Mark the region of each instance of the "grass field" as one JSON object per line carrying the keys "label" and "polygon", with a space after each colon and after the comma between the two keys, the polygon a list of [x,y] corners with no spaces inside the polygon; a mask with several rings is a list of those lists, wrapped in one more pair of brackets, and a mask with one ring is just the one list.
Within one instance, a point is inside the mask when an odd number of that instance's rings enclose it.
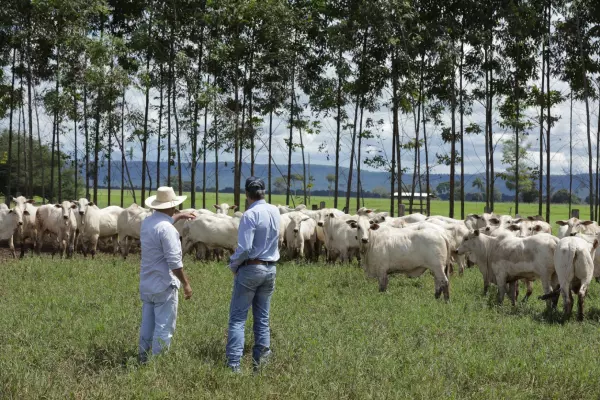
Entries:
{"label": "grass field", "polygon": [[[6,262],[0,270],[0,399],[76,398],[129,399],[137,398],[264,399],[306,399],[477,398],[485,399],[528,398],[598,398],[600,328],[600,291],[597,283],[592,284],[585,321],[560,324],[558,314],[545,315],[543,302],[534,299],[541,291],[538,283],[529,304],[494,306],[494,289],[488,298],[482,296],[482,279],[477,269],[468,269],[463,277],[451,276],[451,301],[447,303],[433,299],[433,279],[428,274],[416,279],[392,277],[388,293],[378,294],[376,282],[365,277],[362,270],[354,266],[308,265],[289,263],[278,266],[277,286],[272,305],[272,347],[276,358],[261,375],[252,376],[249,357],[245,356],[242,376],[234,376],[223,367],[228,309],[232,280],[231,273],[221,264],[201,264],[185,259],[195,296],[189,302],[181,300],[178,325],[171,351],[143,367],[136,364],[136,350],[141,308],[137,290],[139,257],[135,256],[126,262],[105,254],[93,261],[76,255],[74,260],[53,261],[47,255]],[[246,355],[252,343],[250,325],[247,329]]]}

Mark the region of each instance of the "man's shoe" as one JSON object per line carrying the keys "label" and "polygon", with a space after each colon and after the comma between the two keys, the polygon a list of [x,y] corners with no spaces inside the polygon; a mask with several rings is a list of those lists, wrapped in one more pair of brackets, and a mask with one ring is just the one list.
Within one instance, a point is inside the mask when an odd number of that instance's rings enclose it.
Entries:
{"label": "man's shoe", "polygon": [[262,355],[261,356],[259,360],[257,360],[253,359],[253,371],[256,373],[261,371],[265,366],[269,364],[272,354],[273,353],[269,350]]}
{"label": "man's shoe", "polygon": [[228,367],[231,371],[232,373],[237,374],[241,374],[241,369],[239,364],[237,365],[233,365],[235,366],[228,365]]}

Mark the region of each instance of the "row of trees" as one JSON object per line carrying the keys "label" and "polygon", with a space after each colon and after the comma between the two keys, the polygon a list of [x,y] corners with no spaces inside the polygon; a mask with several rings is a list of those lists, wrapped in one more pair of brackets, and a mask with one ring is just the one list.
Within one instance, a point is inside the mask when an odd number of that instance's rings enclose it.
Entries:
{"label": "row of trees", "polygon": [[[196,186],[202,186],[201,206],[205,207],[207,181],[206,160],[217,161],[223,153],[232,154],[235,182],[240,182],[242,162],[249,162],[252,175],[259,150],[269,154],[268,186],[284,184],[288,200],[299,182],[306,197],[311,183],[305,166],[297,183],[291,168],[292,153],[299,151],[306,167],[304,138],[321,133],[323,121],[332,117],[334,141],[323,140],[321,149],[334,159],[336,171],[332,187],[335,207],[342,207],[337,191],[345,183],[345,205],[350,208],[350,192],[361,192],[361,167],[364,163],[390,172],[390,193],[409,185],[412,192],[431,192],[429,172],[437,164],[449,166],[449,216],[454,216],[455,187],[460,187],[460,216],[464,217],[465,136],[482,135],[485,140],[485,203],[493,211],[497,176],[514,185],[516,214],[523,189],[521,159],[524,147],[523,138],[539,131],[539,161],[536,174],[540,214],[550,215],[550,188],[551,131],[559,116],[553,112],[566,97],[552,88],[557,79],[569,83],[570,97],[585,104],[590,198],[598,199],[598,153],[594,172],[590,102],[600,99],[599,3],[595,0],[446,0],[354,0],[343,2],[332,0],[129,0],[8,0],[0,12],[0,114],[8,124],[7,164],[25,178],[17,182],[9,172],[4,193],[45,194],[52,199],[65,197],[62,186],[64,163],[55,161],[68,145],[74,177],[82,170],[86,196],[97,201],[99,165],[108,165],[108,182],[113,181],[111,164],[120,156],[121,190],[133,185],[126,162],[136,154],[142,159],[142,197],[161,184],[172,182],[182,192],[182,165],[191,164],[191,207],[200,206]],[[42,136],[49,142],[51,158],[48,187],[35,185],[35,140],[41,146]],[[272,155],[277,151],[274,120],[285,120],[288,169],[272,165]],[[498,175],[496,154],[499,131],[511,131],[514,152],[500,161],[513,167]],[[347,180],[340,180],[343,142],[349,141]],[[387,109],[391,112],[391,134],[384,129],[385,121],[372,119],[373,113]],[[431,138],[435,133],[446,143],[445,150],[431,156]],[[40,134],[39,113],[52,121],[44,135]],[[482,123],[469,122],[474,109],[484,110]],[[21,135],[23,149],[13,149],[13,135]],[[147,167],[150,157],[158,161],[156,172]],[[591,216],[598,216],[598,202],[590,205]],[[235,203],[240,204],[240,185],[235,185]],[[166,178],[160,168],[160,161],[167,161]],[[390,210],[393,215],[396,201],[391,196]],[[213,187],[220,189],[216,172]],[[201,164],[202,177],[195,174]]]}

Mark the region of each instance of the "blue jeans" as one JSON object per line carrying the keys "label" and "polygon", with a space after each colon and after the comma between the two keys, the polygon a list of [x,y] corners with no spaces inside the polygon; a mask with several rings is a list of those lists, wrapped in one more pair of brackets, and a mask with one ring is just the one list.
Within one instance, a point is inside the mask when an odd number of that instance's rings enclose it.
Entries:
{"label": "blue jeans", "polygon": [[228,330],[228,339],[226,350],[227,364],[231,367],[239,366],[244,346],[244,331],[248,310],[252,305],[254,324],[253,328],[255,340],[253,351],[253,363],[258,364],[262,356],[270,352],[270,337],[269,318],[270,302],[275,286],[276,265],[246,265],[239,268],[234,280],[233,291],[230,306],[230,312]]}
{"label": "blue jeans", "polygon": [[168,349],[175,330],[178,304],[178,290],[176,286],[170,285],[165,291],[155,294],[139,294],[143,303],[142,308],[142,321],[140,330],[139,347],[139,353],[141,361],[145,361],[148,353],[151,348],[154,355],[161,353],[164,347]]}

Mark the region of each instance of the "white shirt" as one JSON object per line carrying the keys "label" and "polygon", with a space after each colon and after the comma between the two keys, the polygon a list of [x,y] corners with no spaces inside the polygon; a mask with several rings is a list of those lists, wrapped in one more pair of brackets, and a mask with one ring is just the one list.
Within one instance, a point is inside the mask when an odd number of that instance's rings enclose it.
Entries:
{"label": "white shirt", "polygon": [[140,237],[141,245],[140,293],[147,294],[156,294],[164,291],[171,285],[175,285],[178,289],[180,286],[180,282],[178,278],[173,275],[172,270],[182,268],[182,251],[179,234],[173,225],[173,219],[164,213],[157,211],[142,221]]}

